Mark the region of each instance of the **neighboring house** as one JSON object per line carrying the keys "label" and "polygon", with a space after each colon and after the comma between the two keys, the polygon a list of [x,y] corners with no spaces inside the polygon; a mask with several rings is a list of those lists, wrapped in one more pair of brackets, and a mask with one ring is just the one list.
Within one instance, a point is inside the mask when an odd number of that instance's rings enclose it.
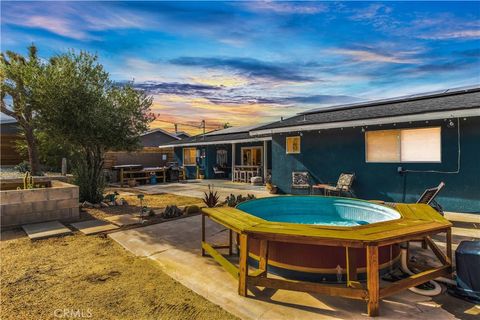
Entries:
{"label": "neighboring house", "polygon": [[215,178],[214,167],[218,166],[227,171],[227,176],[231,176],[232,169],[239,166],[258,167],[264,177],[271,167],[271,137],[267,136],[261,136],[253,137],[248,133],[260,125],[256,126],[234,127],[202,134],[181,140],[159,146],[162,150],[170,148],[174,148],[174,153],[175,159],[178,163],[186,168],[187,177],[192,178],[196,177],[198,167],[205,174],[205,178],[210,179]]}
{"label": "neighboring house", "polygon": [[439,92],[311,110],[287,119],[250,130],[251,137],[272,135],[272,180],[282,193],[291,193],[292,171],[308,171],[311,176],[311,183],[334,183],[342,172],[354,172],[356,176],[353,188],[357,197],[364,199],[375,199],[402,202],[415,202],[426,188],[436,186],[443,180],[447,185],[440,193],[438,201],[446,210],[462,212],[480,212],[480,86],[447,90]]}
{"label": "neighboring house", "polygon": [[176,136],[181,139],[183,139],[191,137],[191,135],[183,131],[178,131],[174,133],[175,135]]}
{"label": "neighboring house", "polygon": [[6,119],[2,118],[0,124],[0,166],[13,166],[18,164],[26,159],[19,154],[16,149],[16,141],[23,139],[21,136],[21,131],[16,120],[11,118]]}
{"label": "neighboring house", "polygon": [[117,165],[136,164],[140,164],[147,167],[163,166],[163,165],[174,160],[173,153],[173,148],[159,149],[158,145],[169,143],[181,140],[176,134],[168,132],[162,129],[158,128],[146,132],[140,136],[140,142],[142,146],[141,150],[133,152],[127,152],[123,151],[115,152],[108,152],[105,157],[105,168],[109,169],[113,166]]}

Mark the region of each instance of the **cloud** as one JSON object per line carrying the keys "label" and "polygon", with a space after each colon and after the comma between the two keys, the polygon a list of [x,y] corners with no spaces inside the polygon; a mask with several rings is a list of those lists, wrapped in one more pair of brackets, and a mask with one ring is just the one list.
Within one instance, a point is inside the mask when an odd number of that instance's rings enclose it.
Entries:
{"label": "cloud", "polygon": [[422,39],[435,40],[439,40],[462,39],[480,39],[480,29],[467,29],[463,30],[451,31],[444,32],[446,31],[430,33],[419,35],[418,38]]}
{"label": "cloud", "polygon": [[278,63],[271,63],[251,58],[218,58],[212,57],[208,58],[202,57],[182,57],[170,60],[170,63],[177,65],[229,70],[239,73],[250,78],[260,78],[269,80],[307,82],[316,80],[314,77],[302,74],[297,66]]}
{"label": "cloud", "polygon": [[357,102],[363,99],[355,97],[346,95],[311,95],[309,96],[297,96],[293,97],[283,98],[283,101],[287,102],[291,102],[305,104],[327,104],[331,105],[349,103]]}
{"label": "cloud", "polygon": [[377,19],[382,17],[386,17],[386,15],[392,12],[391,8],[383,4],[378,3],[374,3],[365,8],[360,9],[356,10],[354,14],[350,17],[350,19],[358,21],[363,20],[367,20],[372,21],[373,19]]}
{"label": "cloud", "polygon": [[381,50],[375,51],[372,49],[347,49],[340,48],[331,50],[329,50],[333,53],[337,54],[350,56],[353,60],[363,62],[376,62],[385,63],[406,64],[410,64],[419,62],[419,60],[414,58],[409,57],[413,52],[398,52],[395,54],[386,53],[382,53]]}
{"label": "cloud", "polygon": [[209,94],[209,91],[217,91],[223,88],[219,86],[204,85],[200,84],[178,83],[168,83],[146,82],[133,84],[135,88],[147,91],[151,94],[157,94],[164,93],[168,94],[187,95],[201,95],[201,96]]}
{"label": "cloud", "polygon": [[145,20],[145,18],[122,8],[111,6],[107,4],[88,2],[83,3],[67,2],[58,2],[46,4],[42,2],[32,2],[19,5],[14,2],[2,4],[2,23],[24,27],[44,30],[60,36],[77,40],[90,40],[98,39],[94,32],[109,30],[133,28],[143,28],[148,26]]}
{"label": "cloud", "polygon": [[253,11],[261,11],[274,12],[280,14],[315,14],[327,11],[329,9],[325,4],[312,2],[295,2],[263,1],[248,1],[243,3],[247,8]]}

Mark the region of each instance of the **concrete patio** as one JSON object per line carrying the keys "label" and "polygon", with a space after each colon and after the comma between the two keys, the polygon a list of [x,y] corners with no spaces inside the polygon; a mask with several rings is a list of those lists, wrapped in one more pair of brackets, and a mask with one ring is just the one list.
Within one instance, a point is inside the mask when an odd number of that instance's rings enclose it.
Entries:
{"label": "concrete patio", "polygon": [[266,191],[264,186],[253,186],[249,184],[237,182],[233,182],[228,180],[212,179],[207,180],[188,180],[184,182],[176,183],[163,183],[152,185],[141,185],[133,188],[147,194],[159,194],[168,193],[183,196],[188,196],[202,198],[204,197],[204,192],[208,192],[208,186],[211,185],[218,194],[221,200],[226,199],[224,198],[232,193],[236,195],[241,194],[245,196],[248,194],[253,194],[258,198],[262,197],[273,196]]}
{"label": "concrete patio", "polygon": [[[155,260],[163,271],[184,285],[235,315],[243,319],[359,319],[368,318],[366,314],[366,304],[360,301],[321,295],[279,290],[253,288],[247,299],[237,294],[237,282],[210,257],[202,257],[200,251],[200,232],[201,219],[199,215],[156,225],[112,233],[109,236],[135,255]],[[405,291],[382,301],[380,307],[380,318],[389,319],[404,319],[408,317],[412,319],[474,319],[480,312],[479,307],[443,294],[434,298],[417,295],[409,291]],[[220,244],[226,242],[227,234],[225,229],[207,219],[207,237],[209,241]],[[454,228],[454,242],[473,238],[459,228],[461,232],[456,236]],[[452,216],[463,224],[462,215]],[[476,228],[476,221],[471,224]]]}

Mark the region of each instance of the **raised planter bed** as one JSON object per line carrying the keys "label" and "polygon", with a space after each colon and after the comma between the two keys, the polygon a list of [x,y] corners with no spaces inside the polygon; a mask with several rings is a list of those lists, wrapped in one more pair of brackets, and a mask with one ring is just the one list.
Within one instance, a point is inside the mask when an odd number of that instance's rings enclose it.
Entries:
{"label": "raised planter bed", "polygon": [[0,191],[0,195],[1,203],[0,207],[1,217],[1,229],[15,227],[24,224],[42,222],[56,220],[67,222],[73,221],[79,219],[79,188],[77,186],[56,180],[50,181],[42,181],[43,188],[26,189],[18,190],[4,190]]}

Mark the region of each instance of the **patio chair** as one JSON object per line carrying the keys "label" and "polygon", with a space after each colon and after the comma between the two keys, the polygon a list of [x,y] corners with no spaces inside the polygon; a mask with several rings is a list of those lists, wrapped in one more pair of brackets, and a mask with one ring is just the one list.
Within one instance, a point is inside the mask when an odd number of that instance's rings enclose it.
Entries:
{"label": "patio chair", "polygon": [[355,173],[341,173],[337,182],[336,185],[324,184],[317,184],[312,187],[317,190],[324,190],[324,195],[328,195],[337,194],[340,196],[343,194],[347,194],[353,197],[355,196],[351,187],[353,183],[355,177]]}
{"label": "patio chair", "polygon": [[310,195],[310,187],[311,189],[309,174],[308,172],[292,172],[292,183],[291,188],[294,189],[306,189]]}
{"label": "patio chair", "polygon": [[429,205],[441,214],[443,215],[443,209],[435,200],[435,198],[445,185],[444,181],[440,183],[437,187],[426,189],[417,201],[416,203],[427,204]]}
{"label": "patio chair", "polygon": [[218,174],[221,178],[225,178],[226,174],[226,171],[221,168],[218,166],[214,166],[213,168],[214,174],[216,177]]}

